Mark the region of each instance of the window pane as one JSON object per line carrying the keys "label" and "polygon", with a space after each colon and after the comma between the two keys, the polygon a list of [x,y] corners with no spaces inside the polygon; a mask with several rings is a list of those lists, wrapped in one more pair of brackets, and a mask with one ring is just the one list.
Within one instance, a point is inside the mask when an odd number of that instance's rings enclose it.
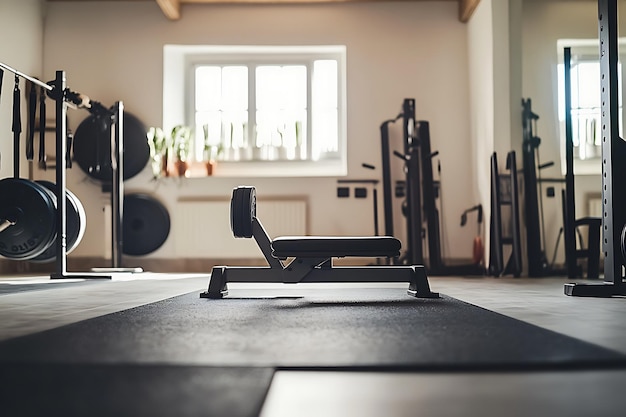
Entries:
{"label": "window pane", "polygon": [[338,93],[337,70],[337,61],[333,60],[316,60],[313,66],[314,70],[313,77],[313,95],[312,99],[313,107],[312,117],[313,121],[312,130],[312,159],[318,159],[323,153],[338,152]]}
{"label": "window pane", "polygon": [[307,92],[307,80],[306,67],[302,65],[297,65],[293,66],[258,66],[256,69],[256,99],[257,109],[261,109],[265,110],[270,109],[283,109],[306,108]]}
{"label": "window pane", "polygon": [[337,108],[337,94],[338,90],[337,81],[337,60],[318,60],[314,62],[313,69],[313,100],[316,106],[330,108]]}
{"label": "window pane", "polygon": [[266,151],[261,158],[268,159],[299,159],[306,154],[306,150],[302,151],[302,147],[306,146],[307,96],[307,67],[303,65],[269,66],[265,65],[256,67],[256,122],[257,126],[255,144],[258,148],[272,147],[277,149]]}
{"label": "window pane", "polygon": [[[215,153],[217,149],[240,148],[248,145],[244,133],[247,129],[248,85],[248,66],[198,66],[196,70],[196,86],[195,147],[197,159],[206,158],[209,151]],[[211,157],[218,156],[211,153]]]}
{"label": "window pane", "polygon": [[577,66],[577,74],[576,79],[577,85],[576,104],[572,106],[584,108],[599,107],[601,98],[600,91],[600,70],[598,62],[588,62],[586,63],[579,63]]}
{"label": "window pane", "polygon": [[248,68],[244,66],[229,66],[223,68],[222,73],[223,82],[222,83],[222,108],[226,110],[246,110],[248,107]]}
{"label": "window pane", "polygon": [[312,159],[318,159],[322,153],[333,152],[338,152],[338,119],[336,110],[318,110],[314,109],[313,114],[312,136],[313,135]]}
{"label": "window pane", "polygon": [[221,98],[221,67],[217,66],[202,66],[196,68],[196,74],[195,83],[196,87],[195,92],[195,105],[196,111],[216,110],[220,108]]}

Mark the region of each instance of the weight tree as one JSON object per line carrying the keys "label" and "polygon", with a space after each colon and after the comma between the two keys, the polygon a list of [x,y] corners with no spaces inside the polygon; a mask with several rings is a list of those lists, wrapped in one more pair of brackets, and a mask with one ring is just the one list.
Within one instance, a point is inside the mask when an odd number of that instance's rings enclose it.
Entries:
{"label": "weight tree", "polygon": [[626,285],[624,281],[626,253],[626,197],[621,180],[626,177],[626,143],[619,137],[618,66],[618,43],[617,0],[598,0],[598,26],[600,46],[601,100],[602,173],[602,249],[604,256],[604,283],[600,285],[566,283],[564,290],[566,295],[576,296],[607,297],[626,295]]}

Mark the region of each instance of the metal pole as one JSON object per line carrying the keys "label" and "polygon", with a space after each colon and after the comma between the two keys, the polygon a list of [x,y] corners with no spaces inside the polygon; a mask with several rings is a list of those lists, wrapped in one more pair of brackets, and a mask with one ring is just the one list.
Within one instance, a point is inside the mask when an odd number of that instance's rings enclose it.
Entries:
{"label": "metal pole", "polygon": [[115,128],[112,132],[111,139],[111,156],[112,178],[111,200],[112,210],[112,268],[121,268],[123,248],[122,224],[123,220],[123,199],[124,195],[123,182],[123,115],[124,109],[122,101],[118,101],[115,105],[113,119],[114,117]]}
{"label": "metal pole", "polygon": [[391,178],[389,140],[389,123],[393,123],[393,120],[388,120],[381,124],[380,128],[381,136],[382,169],[383,193],[383,204],[385,227],[385,235],[390,236],[394,236],[393,214],[392,197],[392,193],[391,189],[392,185]]}
{"label": "metal pole", "polygon": [[57,71],[54,83],[56,92],[55,96],[56,104],[56,185],[57,209],[56,266],[56,278],[63,278],[67,272],[67,265],[66,250],[67,246],[66,223],[66,161],[67,157],[66,153],[67,129],[67,104],[65,99],[66,81],[66,75],[64,71]]}
{"label": "metal pole", "polygon": [[[420,148],[422,139],[415,131],[416,127],[415,114],[415,99],[405,99],[403,103],[403,122],[404,146],[406,162],[406,190],[407,210],[406,214],[407,236],[409,249],[407,253],[407,264],[412,265],[420,265],[424,263],[422,240],[422,215],[421,186],[422,176],[420,170]],[[425,127],[427,133],[427,121],[425,126],[422,124],[419,131],[421,133]]]}
{"label": "metal pole", "polygon": [[1,62],[0,63],[0,67],[9,71],[38,85],[48,90],[49,91],[53,90],[53,87],[37,79],[27,75]]}
{"label": "metal pole", "polygon": [[577,271],[575,224],[574,174],[573,169],[573,139],[572,126],[571,103],[571,49],[568,47],[564,49],[564,67],[565,105],[565,149],[566,163],[565,186],[564,217],[564,244],[565,248],[567,272],[568,278],[574,278],[579,275]]}

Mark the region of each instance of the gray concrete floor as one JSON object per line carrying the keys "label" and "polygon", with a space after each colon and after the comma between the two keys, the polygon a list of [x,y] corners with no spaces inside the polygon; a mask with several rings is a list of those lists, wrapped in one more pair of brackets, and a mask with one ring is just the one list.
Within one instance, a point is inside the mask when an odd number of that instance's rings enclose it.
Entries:
{"label": "gray concrete floor", "polygon": [[[626,370],[597,370],[593,371],[465,373],[386,373],[277,371],[260,417],[353,416],[478,416],[626,416],[626,397],[622,393],[626,386]],[[564,296],[563,287],[568,280],[561,277],[533,279],[493,278],[430,277],[430,283],[433,290],[520,320],[612,349],[626,353],[626,299],[577,298]],[[0,295],[0,340],[44,330],[190,292],[205,290],[208,282],[208,275],[144,274],[118,274],[113,280],[72,287],[62,287]],[[47,277],[0,277],[0,285],[18,285],[49,283],[49,288],[54,288]],[[254,292],[256,288],[283,290],[280,284],[230,284],[233,291]],[[392,286],[406,287],[401,284],[385,284]]]}

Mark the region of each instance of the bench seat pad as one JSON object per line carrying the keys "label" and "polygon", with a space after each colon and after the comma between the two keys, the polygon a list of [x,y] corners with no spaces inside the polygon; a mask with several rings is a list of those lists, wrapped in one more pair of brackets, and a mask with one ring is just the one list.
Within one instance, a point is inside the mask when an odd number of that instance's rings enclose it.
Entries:
{"label": "bench seat pad", "polygon": [[395,257],[400,255],[401,243],[398,239],[388,236],[347,237],[343,236],[338,237],[330,236],[283,236],[277,238],[272,241],[272,255],[277,258],[282,259],[289,257],[299,257],[303,258],[320,257],[326,258],[337,257]]}

